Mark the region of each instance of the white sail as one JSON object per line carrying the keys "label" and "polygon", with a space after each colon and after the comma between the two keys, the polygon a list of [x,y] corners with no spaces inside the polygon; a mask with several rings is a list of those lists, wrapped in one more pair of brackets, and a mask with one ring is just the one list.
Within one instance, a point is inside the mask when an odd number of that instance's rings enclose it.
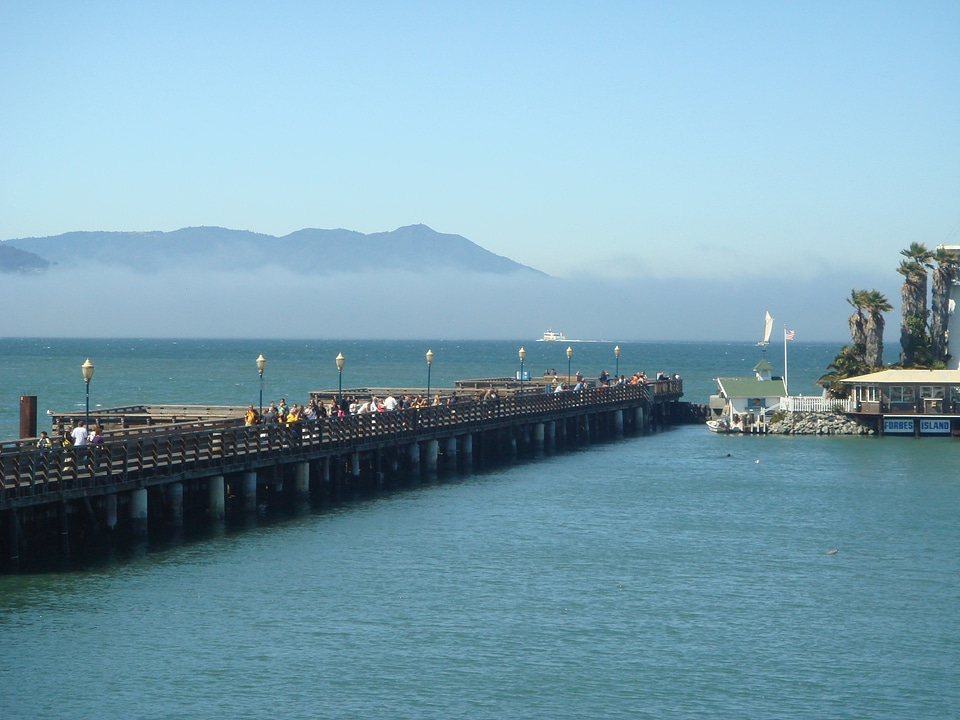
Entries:
{"label": "white sail", "polygon": [[774,318],[770,315],[768,311],[765,311],[765,315],[764,328],[762,340],[758,344],[758,346],[765,346],[769,344],[769,342],[773,326]]}

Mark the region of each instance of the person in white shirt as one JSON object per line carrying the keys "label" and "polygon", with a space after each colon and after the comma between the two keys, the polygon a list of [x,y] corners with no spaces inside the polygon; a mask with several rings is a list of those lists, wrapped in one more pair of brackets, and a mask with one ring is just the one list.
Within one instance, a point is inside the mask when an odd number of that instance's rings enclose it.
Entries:
{"label": "person in white shirt", "polygon": [[72,431],[71,436],[74,446],[78,447],[87,445],[88,437],[88,432],[83,421],[80,421]]}

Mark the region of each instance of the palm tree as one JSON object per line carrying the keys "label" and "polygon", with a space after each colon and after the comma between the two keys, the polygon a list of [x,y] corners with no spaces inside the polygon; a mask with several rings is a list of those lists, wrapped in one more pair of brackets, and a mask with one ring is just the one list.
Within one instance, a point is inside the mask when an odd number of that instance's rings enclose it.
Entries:
{"label": "palm tree", "polygon": [[850,295],[847,301],[856,311],[848,318],[848,324],[851,335],[851,344],[853,352],[859,352],[861,356],[865,354],[866,342],[866,332],[865,327],[866,319],[863,312],[868,294],[866,290],[862,290],[852,289]]}
{"label": "palm tree", "polygon": [[927,270],[934,255],[921,243],[914,242],[906,249],[902,250],[900,254],[907,258],[900,263],[897,270],[905,279],[901,289],[902,310],[901,329],[901,364],[906,367],[914,365],[917,348],[929,342],[929,338],[926,333],[927,309]]}
{"label": "palm tree", "polygon": [[883,367],[883,337],[885,322],[882,313],[891,311],[893,307],[883,293],[874,289],[865,293],[863,301],[865,309],[867,313],[865,331],[865,348],[864,359],[867,366],[875,370]]}
{"label": "palm tree", "polygon": [[866,374],[871,370],[862,359],[853,349],[847,346],[843,346],[832,362],[827,367],[828,372],[819,378],[816,384],[825,388],[828,397],[839,399],[849,397],[850,388],[842,383],[843,379]]}
{"label": "palm tree", "polygon": [[955,253],[939,247],[932,258],[938,263],[932,274],[932,289],[930,327],[931,350],[934,362],[945,362],[947,358],[947,335],[948,327],[950,290],[960,268],[960,260]]}

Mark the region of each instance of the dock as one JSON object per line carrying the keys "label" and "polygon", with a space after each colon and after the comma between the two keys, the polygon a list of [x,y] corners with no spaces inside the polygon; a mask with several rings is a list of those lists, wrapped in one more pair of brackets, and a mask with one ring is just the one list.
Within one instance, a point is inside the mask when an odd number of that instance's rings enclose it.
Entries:
{"label": "dock", "polygon": [[[415,485],[422,481],[639,434],[683,420],[681,380],[667,380],[641,385],[618,385],[552,393],[535,386],[520,392],[509,386],[500,387],[495,402],[464,396],[449,404],[286,423],[244,425],[241,409],[210,406],[132,406],[101,410],[89,416],[104,427],[103,444],[73,447],[56,446],[46,450],[37,449],[35,438],[0,443],[0,562],[5,570],[16,570],[22,561],[57,555],[64,560],[83,543],[135,542],[154,530],[221,521],[230,514],[254,514],[267,505],[300,502],[339,502]],[[83,412],[52,416],[53,430],[83,418]],[[465,381],[461,389],[481,387],[487,382]]]}

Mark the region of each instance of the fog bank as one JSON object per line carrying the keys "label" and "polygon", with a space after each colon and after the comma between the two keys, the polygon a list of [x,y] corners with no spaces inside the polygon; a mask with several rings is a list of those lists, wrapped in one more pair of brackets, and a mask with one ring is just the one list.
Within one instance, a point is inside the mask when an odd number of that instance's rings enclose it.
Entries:
{"label": "fog bank", "polygon": [[[797,340],[848,340],[846,320],[852,310],[845,301],[852,287],[878,288],[894,302],[899,297],[896,279],[891,277],[887,288],[868,278],[857,280],[840,273],[811,280],[767,279],[741,280],[580,280],[444,273],[429,275],[400,272],[308,277],[272,267],[250,272],[166,272],[144,275],[123,270],[99,268],[91,270],[56,270],[37,276],[4,276],[0,335],[10,337],[158,337],[357,338],[380,339],[417,338],[477,339],[539,338],[546,329],[561,330],[571,339],[644,340],[758,340],[765,309],[776,318],[774,338],[781,337],[783,324],[797,331]],[[898,325],[893,312],[888,317],[888,328]],[[888,329],[888,345],[894,340]]]}

